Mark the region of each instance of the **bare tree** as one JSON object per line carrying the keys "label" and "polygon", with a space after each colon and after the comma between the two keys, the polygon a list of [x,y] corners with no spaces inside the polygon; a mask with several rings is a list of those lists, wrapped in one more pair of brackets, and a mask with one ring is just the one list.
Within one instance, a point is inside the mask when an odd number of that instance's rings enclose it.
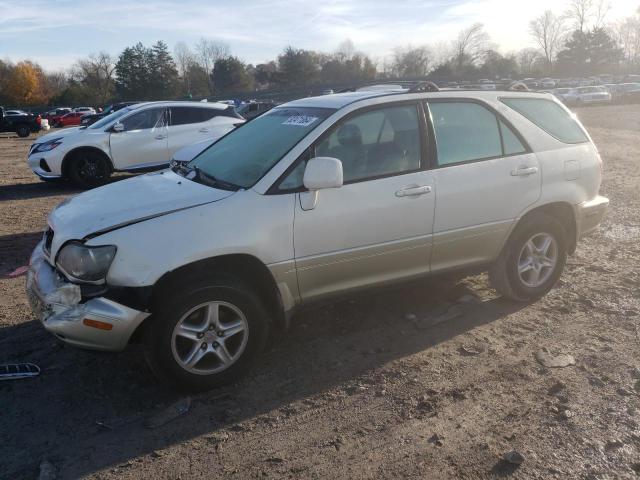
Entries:
{"label": "bare tree", "polygon": [[396,48],[394,52],[392,68],[394,75],[401,77],[417,77],[426,76],[431,68],[431,52],[429,48],[425,46],[421,47],[413,47],[409,46],[404,48]]}
{"label": "bare tree", "polygon": [[196,62],[195,56],[187,44],[181,41],[174,46],[174,57],[179,74],[182,79],[186,93],[190,93],[191,89],[190,67]]}
{"label": "bare tree", "polygon": [[484,27],[482,23],[476,23],[459,32],[457,39],[454,42],[454,61],[458,67],[462,67],[465,63],[474,64],[481,60],[486,51],[490,48],[490,36],[484,31]]}
{"label": "bare tree", "polygon": [[594,28],[603,28],[605,25],[605,21],[608,14],[609,14],[612,7],[611,2],[607,0],[598,0],[597,5],[596,3],[594,15],[595,19]]}
{"label": "bare tree", "polygon": [[563,40],[564,34],[564,26],[561,18],[557,17],[551,10],[547,10],[539,17],[530,22],[529,31],[535,41],[542,51],[548,65],[552,65]]}
{"label": "bare tree", "polygon": [[539,51],[533,48],[526,48],[518,52],[517,57],[518,64],[520,71],[521,75],[532,75],[534,71],[536,64],[540,59],[541,55],[540,55]]}
{"label": "bare tree", "polygon": [[355,47],[353,43],[349,38],[340,43],[334,55],[336,60],[343,62],[347,61],[352,59],[356,51]]}
{"label": "bare tree", "polygon": [[612,29],[614,37],[621,48],[623,53],[622,60],[626,67],[627,71],[640,63],[640,18],[636,17],[629,17],[616,23]]}
{"label": "bare tree", "polygon": [[566,13],[566,17],[572,21],[575,29],[584,32],[588,25],[589,19],[593,17],[593,9],[594,5],[593,0],[571,0],[569,3],[569,7]]}
{"label": "bare tree", "polygon": [[199,63],[204,69],[207,72],[209,85],[210,94],[214,94],[213,74],[213,69],[216,61],[226,58],[230,56],[230,49],[228,45],[222,42],[203,38],[202,37],[195,47]]}
{"label": "bare tree", "polygon": [[71,70],[71,77],[87,86],[89,90],[95,94],[95,99],[98,104],[104,104],[110,99],[113,94],[115,85],[114,83],[115,61],[111,55],[105,52],[101,52],[97,54],[91,54],[88,58],[77,61]]}

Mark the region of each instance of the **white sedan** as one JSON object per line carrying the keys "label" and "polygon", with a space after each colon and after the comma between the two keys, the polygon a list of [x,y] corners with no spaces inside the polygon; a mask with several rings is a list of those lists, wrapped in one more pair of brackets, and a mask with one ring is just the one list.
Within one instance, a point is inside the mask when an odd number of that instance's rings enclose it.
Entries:
{"label": "white sedan", "polygon": [[232,106],[220,103],[184,102],[149,102],[129,106],[110,114],[88,127],[84,126],[56,131],[41,137],[29,148],[28,163],[33,172],[44,180],[66,178],[83,187],[88,188],[103,184],[114,171],[138,172],[165,168],[176,152],[185,146],[207,140],[216,140],[245,121]]}

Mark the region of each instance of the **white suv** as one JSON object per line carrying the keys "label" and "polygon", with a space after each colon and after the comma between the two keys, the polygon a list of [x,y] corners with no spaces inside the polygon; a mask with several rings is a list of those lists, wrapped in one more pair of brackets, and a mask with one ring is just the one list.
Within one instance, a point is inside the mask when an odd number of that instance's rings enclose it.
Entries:
{"label": "white suv", "polygon": [[361,91],[298,100],[275,108],[225,136],[187,162],[176,162],[171,169],[108,185],[67,200],[50,214],[48,231],[33,253],[27,284],[30,299],[45,328],[69,344],[103,350],[122,350],[131,339],[143,338],[151,370],[169,383],[197,391],[234,380],[257,355],[273,325],[286,324],[299,306],[330,297],[458,269],[487,269],[495,288],[508,298],[529,302],[551,290],[579,239],[599,225],[609,201],[599,195],[602,162],[594,144],[576,119],[553,95],[504,91],[415,92],[406,89]]}
{"label": "white suv", "polygon": [[44,180],[67,178],[86,188],[97,186],[105,182],[113,171],[127,171],[132,172],[165,168],[176,151],[185,146],[205,140],[215,140],[245,121],[231,106],[220,103],[182,102],[149,102],[132,105],[119,110],[88,126],[59,130],[38,138],[29,150],[28,163],[32,170]]}

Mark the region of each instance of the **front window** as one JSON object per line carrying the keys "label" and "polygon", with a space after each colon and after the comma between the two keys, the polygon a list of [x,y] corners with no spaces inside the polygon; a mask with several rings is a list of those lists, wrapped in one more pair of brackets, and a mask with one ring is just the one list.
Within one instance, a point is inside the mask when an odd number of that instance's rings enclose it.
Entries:
{"label": "front window", "polygon": [[113,122],[119,118],[130,112],[132,109],[127,107],[120,110],[114,112],[104,117],[87,128],[92,129],[101,129],[105,127]]}
{"label": "front window", "polygon": [[247,123],[223,137],[188,163],[188,167],[200,170],[208,177],[242,188],[250,188],[265,174],[290,150],[334,111],[333,109],[304,107],[282,107],[274,109]]}

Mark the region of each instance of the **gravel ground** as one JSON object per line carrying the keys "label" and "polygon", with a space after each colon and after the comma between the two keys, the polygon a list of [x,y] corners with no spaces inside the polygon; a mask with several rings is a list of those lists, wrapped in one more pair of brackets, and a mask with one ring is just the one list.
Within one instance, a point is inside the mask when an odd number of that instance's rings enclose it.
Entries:
{"label": "gravel ground", "polygon": [[[515,305],[497,298],[482,275],[460,279],[436,279],[298,314],[289,333],[273,340],[251,374],[235,385],[187,398],[159,387],[146,366],[138,345],[118,355],[83,351],[62,345],[42,329],[30,313],[24,292],[24,278],[7,278],[7,274],[25,263],[43,228],[47,211],[76,190],[66,185],[40,183],[24,163],[30,139],[0,137],[0,345],[0,361],[31,361],[43,368],[39,378],[0,383],[0,478],[45,478],[393,478],[637,478],[640,473],[640,191],[640,109],[636,106],[603,106],[577,111],[601,151],[605,167],[602,191],[613,202],[604,223],[572,256],[556,289],[534,305]],[[535,356],[571,355],[576,363],[562,368],[545,368]]]}

